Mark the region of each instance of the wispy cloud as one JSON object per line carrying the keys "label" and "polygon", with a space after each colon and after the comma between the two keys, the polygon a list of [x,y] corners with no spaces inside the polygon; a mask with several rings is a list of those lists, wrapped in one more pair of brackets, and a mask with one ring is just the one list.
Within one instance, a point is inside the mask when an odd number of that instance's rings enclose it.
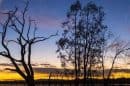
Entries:
{"label": "wispy cloud", "polygon": [[38,26],[39,26],[44,29],[45,28],[46,29],[47,28],[52,29],[56,28],[61,27],[62,19],[58,18],[59,17],[46,16],[37,16],[35,17],[37,22],[38,22]]}

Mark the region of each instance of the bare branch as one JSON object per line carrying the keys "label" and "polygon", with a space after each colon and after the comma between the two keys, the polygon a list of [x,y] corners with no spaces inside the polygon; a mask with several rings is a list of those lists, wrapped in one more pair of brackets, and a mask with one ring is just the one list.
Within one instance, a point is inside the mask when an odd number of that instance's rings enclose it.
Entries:
{"label": "bare branch", "polygon": [[35,27],[34,28],[33,34],[33,38],[35,38],[37,29],[36,22],[34,22]]}
{"label": "bare branch", "polygon": [[14,71],[16,72],[16,69],[9,68],[5,68],[5,70]]}
{"label": "bare branch", "polygon": [[8,56],[7,52],[3,51],[1,53],[0,51],[0,55],[5,57],[9,57]]}
{"label": "bare branch", "polygon": [[51,37],[56,36],[58,35],[58,31],[56,34],[52,35],[51,35],[48,37],[36,37],[32,40],[34,40],[33,43],[40,42],[40,41],[44,41],[51,38]]}
{"label": "bare branch", "polygon": [[[30,40],[29,34],[30,32],[32,22],[36,20],[32,20],[29,16],[29,22],[27,34],[27,39]],[[35,33],[35,29],[34,28],[34,32],[33,35]]]}
{"label": "bare branch", "polygon": [[7,43],[11,43],[10,42],[14,43],[19,44],[17,41],[13,40],[7,40]]}
{"label": "bare branch", "polygon": [[7,53],[8,52],[3,51],[1,53],[0,51],[0,55],[10,59],[10,58],[17,62],[21,62],[21,60],[18,60],[9,56]]}

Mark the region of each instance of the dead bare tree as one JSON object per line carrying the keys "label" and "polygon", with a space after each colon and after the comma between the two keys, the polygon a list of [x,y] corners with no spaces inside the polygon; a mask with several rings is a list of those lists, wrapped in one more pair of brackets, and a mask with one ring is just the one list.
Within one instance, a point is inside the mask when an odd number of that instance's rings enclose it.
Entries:
{"label": "dead bare tree", "polygon": [[[2,25],[1,36],[1,44],[4,50],[0,52],[0,55],[10,60],[13,65],[14,65],[14,69],[8,69],[8,70],[17,72],[26,82],[28,86],[35,86],[34,76],[34,72],[32,66],[31,60],[32,56],[32,46],[37,43],[43,41],[44,41],[58,34],[51,35],[47,37],[36,36],[38,35],[36,33],[37,29],[36,24],[34,20],[31,20],[30,16],[28,19],[26,15],[28,10],[29,1],[27,1],[25,5],[24,10],[21,12],[21,16],[18,15],[18,8],[15,8],[15,10],[12,10],[2,14],[5,14],[7,16],[6,20],[0,25]],[[18,45],[20,48],[20,54],[19,52],[20,57],[19,59],[14,57],[12,54],[10,47],[9,48],[10,43],[14,43],[14,45]],[[8,31],[13,31],[11,32],[16,33],[16,35],[15,39],[8,39],[9,35],[8,36]],[[34,24],[34,28],[30,27],[33,25],[31,24]]]}
{"label": "dead bare tree", "polygon": [[110,79],[112,72],[112,71],[114,67],[115,62],[118,57],[123,57],[123,54],[125,57],[127,53],[124,53],[129,50],[130,50],[129,46],[128,45],[130,44],[123,41],[120,41],[116,38],[109,46],[108,48],[113,52],[110,53],[115,54],[111,57],[113,58],[111,66],[107,76],[107,79]]}

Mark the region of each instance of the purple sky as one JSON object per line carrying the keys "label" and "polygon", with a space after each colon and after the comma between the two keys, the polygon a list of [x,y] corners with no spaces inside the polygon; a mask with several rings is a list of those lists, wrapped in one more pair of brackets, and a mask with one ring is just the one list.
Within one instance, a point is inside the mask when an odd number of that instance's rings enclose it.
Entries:
{"label": "purple sky", "polygon": [[[29,9],[28,14],[39,23],[37,25],[39,29],[38,30],[40,35],[47,36],[51,34],[53,34],[58,30],[60,33],[62,29],[61,27],[61,23],[65,20],[67,11],[69,8],[70,4],[77,0],[30,0],[32,1],[29,6]],[[120,36],[122,39],[130,41],[130,0],[80,0],[83,4],[87,3],[89,1],[94,1],[99,5],[104,7],[104,10],[106,14],[105,19],[106,26],[107,25],[108,25],[108,29],[112,30],[112,31],[116,36]],[[38,45],[33,47],[33,55],[32,55],[34,59],[33,60],[34,63],[48,63],[56,65],[60,65],[60,61],[57,57],[56,53],[55,52],[57,48],[55,44],[56,40],[58,40],[59,37],[57,36],[39,44]],[[21,9],[22,9],[24,4],[23,3],[24,0],[0,0],[0,11],[4,11],[7,10],[12,9],[16,6],[17,6]],[[15,49],[13,53],[15,53],[18,51],[16,50]],[[0,21],[2,19],[1,15],[0,17]],[[10,33],[10,35],[14,35],[12,34]],[[4,62],[2,61],[0,61],[0,62]]]}

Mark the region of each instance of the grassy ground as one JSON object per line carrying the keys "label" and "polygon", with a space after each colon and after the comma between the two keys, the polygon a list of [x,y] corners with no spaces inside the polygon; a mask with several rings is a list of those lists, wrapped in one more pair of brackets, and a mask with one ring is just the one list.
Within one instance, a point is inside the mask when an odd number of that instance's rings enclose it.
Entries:
{"label": "grassy ground", "polygon": [[[130,79],[120,78],[122,79],[117,79],[103,80],[96,79],[92,80],[87,80],[86,83],[87,81],[87,86],[103,86],[105,83],[105,86],[106,86],[107,83],[108,85],[109,86],[113,86],[114,85],[119,86],[120,85],[124,86],[128,85],[126,86],[130,85]],[[74,85],[75,81],[73,80],[37,80],[36,82],[36,86],[49,86],[50,83],[50,86],[76,86]],[[26,83],[23,81],[1,81],[0,84],[0,86],[26,86]],[[80,85],[78,86],[83,86],[83,80],[80,80],[78,81]]]}

